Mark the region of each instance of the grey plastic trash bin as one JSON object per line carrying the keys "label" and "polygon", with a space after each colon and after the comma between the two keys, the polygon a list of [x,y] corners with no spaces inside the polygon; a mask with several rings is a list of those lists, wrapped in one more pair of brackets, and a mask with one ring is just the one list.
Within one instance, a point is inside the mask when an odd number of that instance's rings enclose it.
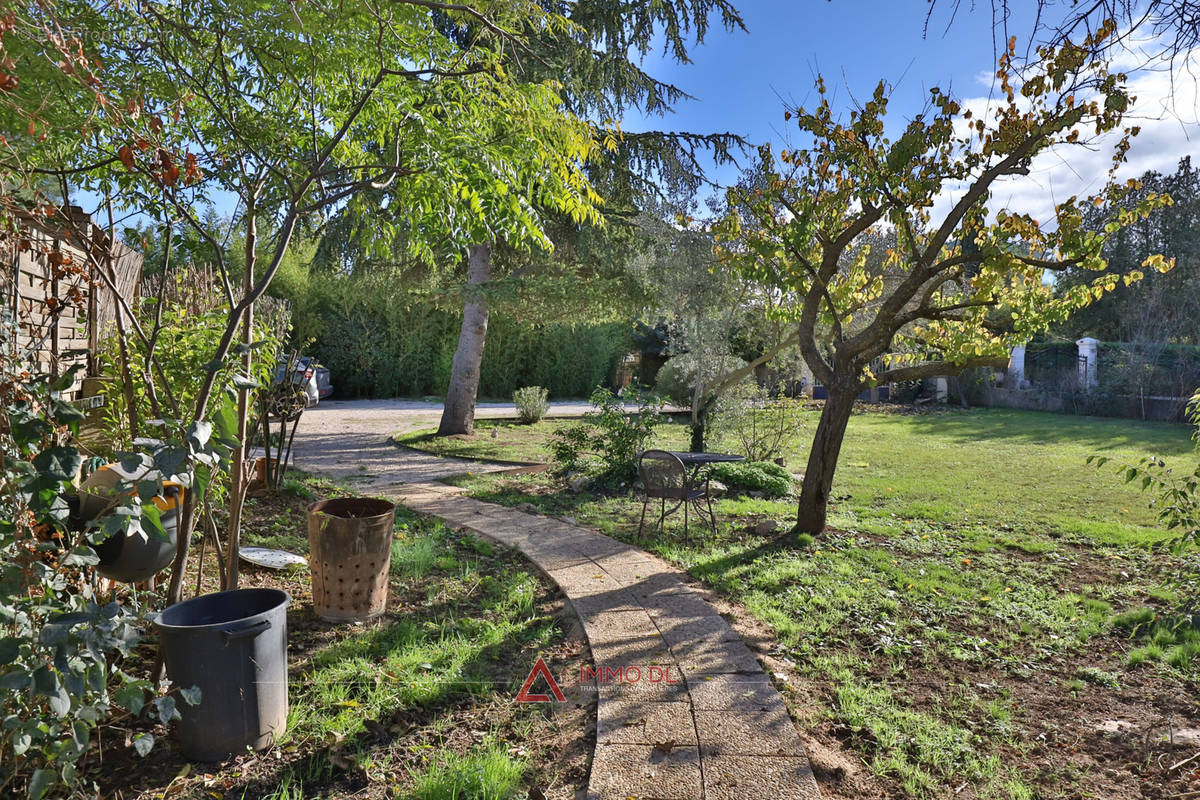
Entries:
{"label": "grey plastic trash bin", "polygon": [[217,761],[250,747],[258,751],[271,745],[285,729],[288,711],[286,610],[291,596],[283,590],[261,588],[227,591],[200,596],[168,607],[157,617],[156,626],[169,679],[182,690],[195,686],[201,690],[201,701],[196,707],[179,701],[178,742],[185,757],[197,761]]}

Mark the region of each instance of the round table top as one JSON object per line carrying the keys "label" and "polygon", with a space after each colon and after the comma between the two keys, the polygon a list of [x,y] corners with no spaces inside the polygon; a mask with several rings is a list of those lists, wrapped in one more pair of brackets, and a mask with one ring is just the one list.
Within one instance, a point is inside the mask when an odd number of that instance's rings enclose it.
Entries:
{"label": "round table top", "polygon": [[698,465],[716,463],[736,462],[745,460],[745,456],[733,454],[728,454],[718,453],[671,451],[673,455],[677,457],[686,465]]}

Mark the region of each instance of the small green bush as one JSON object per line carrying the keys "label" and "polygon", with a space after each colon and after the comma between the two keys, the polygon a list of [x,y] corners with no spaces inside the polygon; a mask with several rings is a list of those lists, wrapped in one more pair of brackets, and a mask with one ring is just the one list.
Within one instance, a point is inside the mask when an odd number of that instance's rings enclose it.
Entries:
{"label": "small green bush", "polygon": [[806,412],[802,400],[788,397],[779,392],[774,393],[750,380],[728,390],[718,398],[710,412],[710,433],[752,461],[768,461],[779,456],[791,443],[806,425]]}
{"label": "small green bush", "polygon": [[731,489],[762,492],[767,498],[780,498],[789,494],[793,487],[793,479],[786,469],[772,462],[755,461],[714,464],[709,471],[709,477],[719,481]]}
{"label": "small green bush", "polygon": [[315,500],[316,496],[302,481],[296,478],[286,478],[279,490],[281,494],[311,500]]}
{"label": "small green bush", "polygon": [[557,474],[564,475],[574,472],[589,472],[597,485],[614,485],[631,481],[636,477],[638,457],[650,441],[654,428],[668,420],[662,412],[663,402],[656,397],[643,398],[636,412],[627,413],[621,399],[607,388],[596,388],[589,401],[599,409],[584,415],[580,424],[555,431],[551,444]]}
{"label": "small green bush", "polygon": [[541,420],[545,415],[547,411],[548,389],[537,386],[528,386],[514,391],[513,398],[519,421],[524,424],[532,424]]}

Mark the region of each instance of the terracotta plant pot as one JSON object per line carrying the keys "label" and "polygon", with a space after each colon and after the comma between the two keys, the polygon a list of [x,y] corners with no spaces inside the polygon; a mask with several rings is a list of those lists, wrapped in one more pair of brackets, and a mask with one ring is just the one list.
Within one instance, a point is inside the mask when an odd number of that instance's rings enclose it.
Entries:
{"label": "terracotta plant pot", "polygon": [[276,458],[257,457],[254,462],[255,474],[255,481],[265,483],[268,477],[268,461],[270,462],[271,472],[277,474],[279,460]]}

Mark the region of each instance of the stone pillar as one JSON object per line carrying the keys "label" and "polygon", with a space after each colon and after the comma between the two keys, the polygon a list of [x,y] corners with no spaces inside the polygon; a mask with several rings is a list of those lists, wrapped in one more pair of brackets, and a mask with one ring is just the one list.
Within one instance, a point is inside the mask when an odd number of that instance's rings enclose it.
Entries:
{"label": "stone pillar", "polygon": [[1092,391],[1098,387],[1098,352],[1099,340],[1091,337],[1085,337],[1076,341],[1079,358],[1079,386],[1086,391]]}
{"label": "stone pillar", "polygon": [[815,382],[815,378],[811,370],[803,358],[799,358],[799,363],[800,367],[799,371],[799,375],[801,383],[801,395],[810,400],[813,398],[813,389]]}
{"label": "stone pillar", "polygon": [[1006,373],[1005,381],[1008,387],[1016,389],[1023,389],[1029,387],[1025,377],[1025,345],[1017,345],[1012,350],[1010,356],[1010,361]]}
{"label": "stone pillar", "polygon": [[945,403],[948,399],[948,380],[944,377],[937,377],[934,379],[935,383],[935,398],[937,403]]}

